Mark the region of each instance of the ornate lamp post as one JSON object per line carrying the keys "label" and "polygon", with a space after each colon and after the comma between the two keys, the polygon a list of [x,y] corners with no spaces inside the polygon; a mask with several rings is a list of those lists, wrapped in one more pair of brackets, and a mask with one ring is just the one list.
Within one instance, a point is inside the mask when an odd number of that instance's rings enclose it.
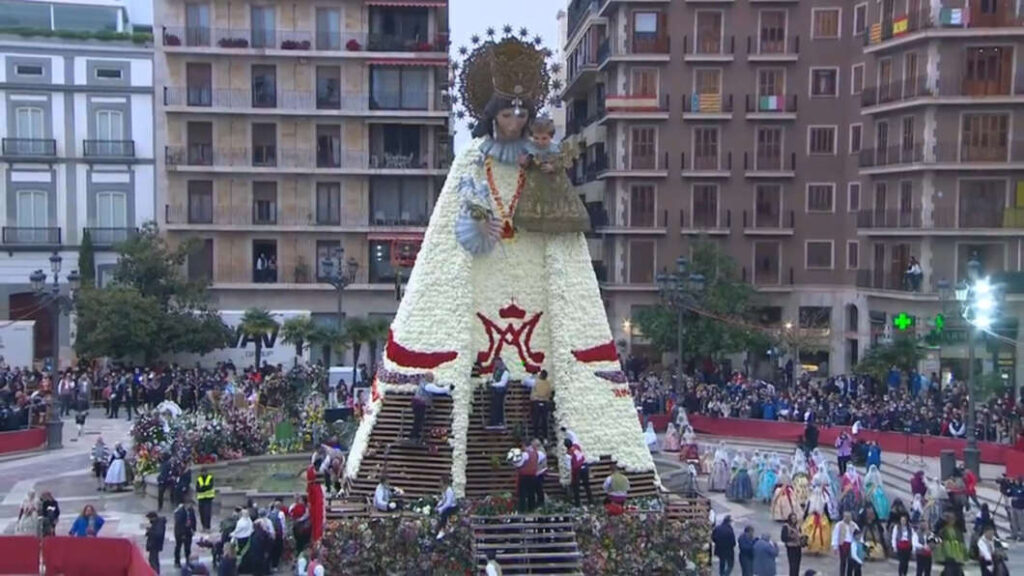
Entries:
{"label": "ornate lamp post", "polygon": [[705,287],[705,279],[703,275],[689,272],[689,261],[684,257],[679,257],[676,262],[676,270],[672,272],[663,271],[657,275],[656,279],[662,304],[677,312],[677,357],[680,373],[682,372],[683,342],[682,336],[685,312],[698,304],[698,300]]}
{"label": "ornate lamp post", "polygon": [[[59,275],[62,263],[62,258],[55,250],[49,258],[52,282],[47,284],[47,274],[39,268],[28,276],[33,290],[48,308],[51,316],[52,334],[51,380],[56,394],[60,367],[59,354],[60,341],[59,322],[61,313],[69,313],[73,309],[76,293],[80,286],[81,277],[76,269],[67,274],[68,295],[61,294],[61,286],[59,282]],[[62,434],[63,424],[54,402],[55,396],[51,396],[51,401],[46,423],[47,433],[47,449],[56,449],[62,447]]]}
{"label": "ornate lamp post", "polygon": [[[324,258],[321,262],[322,280],[333,286],[337,293],[337,310],[336,323],[340,334],[342,328],[343,310],[343,291],[355,281],[359,265],[355,258],[350,256],[346,262],[344,255],[344,248],[340,246],[334,250],[332,255]],[[352,383],[356,383],[356,367],[354,361],[353,368]]]}

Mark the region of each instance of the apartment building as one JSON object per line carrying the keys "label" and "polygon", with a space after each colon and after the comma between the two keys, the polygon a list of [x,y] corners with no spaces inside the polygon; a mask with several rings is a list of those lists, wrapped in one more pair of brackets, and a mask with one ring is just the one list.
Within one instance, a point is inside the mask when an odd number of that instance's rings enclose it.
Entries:
{"label": "apartment building", "polygon": [[172,241],[199,238],[199,250],[188,259],[188,275],[209,280],[220,309],[266,308],[311,311],[317,320],[333,323],[339,303],[335,289],[323,281],[322,263],[340,248],[359,264],[356,279],[342,294],[345,315],[393,314],[396,308],[396,266],[391,253],[417,247],[451,159],[447,3],[442,0],[346,0],[325,5],[312,2],[286,3],[164,0],[156,3],[156,21],[161,23],[155,59],[158,96],[157,139],[164,147],[158,160],[160,220]]}
{"label": "apartment building", "polygon": [[[742,278],[757,287],[764,324],[785,331],[788,324],[801,341],[801,362],[832,374],[846,372],[873,342],[897,329],[928,331],[936,314],[958,315],[951,286],[966,276],[967,261],[974,257],[986,273],[1004,278],[1012,289],[1024,263],[1024,149],[1014,138],[1024,113],[1017,49],[1024,46],[1024,22],[1015,1],[1005,0],[760,1],[574,0],[568,4],[565,98],[570,138],[582,154],[574,175],[596,226],[590,244],[617,338],[644,347],[628,322],[637,308],[657,302],[656,274],[686,254],[697,237],[717,243],[736,260]],[[931,365],[963,376],[966,365],[965,332],[949,321]],[[1024,382],[1024,367],[1015,360],[1024,350],[1011,344],[992,344],[979,353],[984,371],[1000,370],[1009,381]],[[1016,339],[1016,323],[1024,309],[1011,289],[1005,307],[1004,333]],[[924,279],[909,286],[904,275],[913,257],[921,263]],[[913,323],[894,322],[904,314]]]}
{"label": "apartment building", "polygon": [[0,203],[0,319],[35,320],[35,358],[51,357],[53,330],[59,332],[62,359],[68,359],[72,328],[66,315],[54,326],[49,310],[33,291],[28,278],[33,271],[42,270],[52,282],[50,256],[55,253],[61,255],[61,284],[66,287],[66,275],[78,267],[78,248],[87,230],[96,250],[96,276],[101,283],[108,279],[117,257],[112,247],[136,232],[140,224],[155,217],[152,43],[149,34],[134,33],[124,4],[113,0],[53,1],[6,0],[0,4],[0,111],[0,169],[6,200]]}

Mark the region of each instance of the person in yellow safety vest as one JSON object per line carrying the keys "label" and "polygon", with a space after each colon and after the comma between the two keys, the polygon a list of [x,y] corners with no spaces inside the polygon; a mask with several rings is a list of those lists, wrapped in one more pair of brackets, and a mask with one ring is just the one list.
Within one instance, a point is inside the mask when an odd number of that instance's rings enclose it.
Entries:
{"label": "person in yellow safety vest", "polygon": [[201,525],[204,532],[210,532],[213,501],[215,496],[215,492],[213,475],[206,470],[201,470],[197,476],[196,485],[196,497],[198,504]]}

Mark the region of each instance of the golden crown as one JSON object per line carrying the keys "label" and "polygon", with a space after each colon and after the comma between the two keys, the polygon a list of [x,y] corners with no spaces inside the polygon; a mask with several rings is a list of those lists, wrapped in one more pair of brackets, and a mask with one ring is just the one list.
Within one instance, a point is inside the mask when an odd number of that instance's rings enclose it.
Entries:
{"label": "golden crown", "polygon": [[481,119],[492,97],[499,96],[514,101],[536,114],[547,104],[549,91],[559,89],[559,83],[551,80],[550,73],[558,71],[558,65],[547,66],[546,62],[552,51],[541,47],[541,37],[528,38],[527,29],[520,29],[518,36],[512,33],[511,27],[507,26],[503,29],[504,35],[496,38],[494,29],[487,30],[488,39],[482,42],[480,36],[474,36],[471,40],[476,47],[471,51],[463,47],[458,51],[465,59],[459,68],[460,100],[464,110],[457,113],[460,118],[467,115],[477,120]]}

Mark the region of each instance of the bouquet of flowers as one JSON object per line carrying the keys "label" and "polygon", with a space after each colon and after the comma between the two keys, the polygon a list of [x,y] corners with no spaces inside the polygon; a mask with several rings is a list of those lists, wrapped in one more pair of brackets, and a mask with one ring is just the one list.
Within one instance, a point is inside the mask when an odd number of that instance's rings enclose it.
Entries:
{"label": "bouquet of flowers", "polygon": [[312,392],[307,397],[300,413],[301,431],[301,436],[308,445],[312,445],[315,439],[323,439],[327,428],[324,416],[326,405],[325,399],[319,392]]}
{"label": "bouquet of flowers", "polygon": [[511,464],[515,464],[521,459],[522,455],[522,450],[518,448],[513,448],[508,451],[506,458],[506,462]]}

